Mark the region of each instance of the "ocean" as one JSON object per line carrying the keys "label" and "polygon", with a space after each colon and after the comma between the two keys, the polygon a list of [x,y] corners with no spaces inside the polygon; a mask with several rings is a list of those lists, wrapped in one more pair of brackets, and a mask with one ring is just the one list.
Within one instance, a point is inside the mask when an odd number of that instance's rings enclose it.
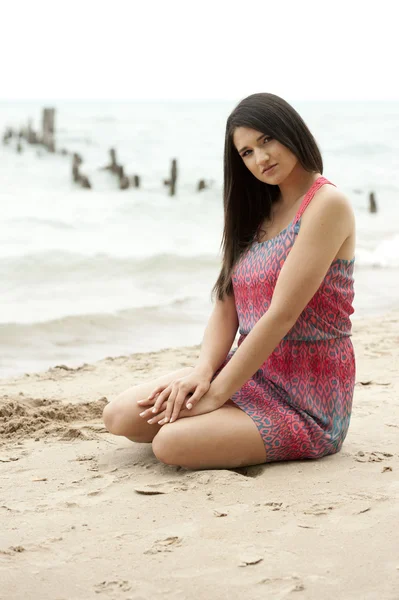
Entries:
{"label": "ocean", "polygon": [[[0,203],[1,213],[0,258],[1,300],[0,323],[0,378],[39,371],[61,364],[73,367],[110,356],[199,344],[212,308],[210,292],[219,272],[223,218],[222,195],[224,124],[236,102],[0,102],[0,132],[8,126],[18,129],[32,119],[34,130],[40,130],[43,107],[55,107],[56,153],[52,155],[41,147],[24,144],[22,153],[17,153],[15,138],[8,145],[0,144]],[[354,319],[384,313],[399,306],[399,102],[292,102],[310,127],[323,153],[324,175],[345,192],[353,204],[357,222]],[[118,162],[124,165],[126,175],[140,175],[142,187],[119,190],[116,177],[100,168],[109,163],[109,148],[116,148]],[[82,189],[71,180],[71,157],[58,153],[62,148],[82,154],[81,170],[92,183],[92,190]],[[169,176],[172,158],[178,161],[177,195],[171,198],[162,182]],[[374,191],[378,207],[377,215],[368,213],[368,194]],[[198,193],[197,184],[203,178],[209,187]]]}

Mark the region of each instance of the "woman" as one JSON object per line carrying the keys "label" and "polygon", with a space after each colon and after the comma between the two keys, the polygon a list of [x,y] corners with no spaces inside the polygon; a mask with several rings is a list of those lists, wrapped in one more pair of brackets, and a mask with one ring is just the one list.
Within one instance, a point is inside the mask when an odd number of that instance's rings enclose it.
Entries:
{"label": "woman", "polygon": [[[346,436],[350,419],[355,379],[355,358],[350,338],[353,291],[355,228],[353,211],[347,198],[322,176],[323,164],[316,142],[299,114],[282,99],[272,94],[253,94],[239,103],[227,120],[224,161],[224,200],[225,216],[222,269],[214,288],[216,302],[205,332],[199,360],[195,367],[180,370],[127,390],[105,407],[104,420],[109,431],[139,442],[152,442],[154,453],[164,463],[193,469],[210,468],[230,468],[273,461],[322,457],[339,451]],[[240,333],[237,350],[230,351],[238,328]]]}

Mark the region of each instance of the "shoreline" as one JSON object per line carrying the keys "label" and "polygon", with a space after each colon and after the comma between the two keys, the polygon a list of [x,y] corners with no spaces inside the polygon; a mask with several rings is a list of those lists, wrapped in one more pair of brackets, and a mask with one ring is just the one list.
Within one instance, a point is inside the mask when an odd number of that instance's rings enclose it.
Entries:
{"label": "shoreline", "polygon": [[130,386],[184,366],[191,366],[198,355],[199,345],[108,358],[74,368],[55,367],[43,372],[0,380],[0,445],[2,538],[0,544],[0,577],[6,600],[54,600],[56,591],[58,600],[90,600],[96,598],[187,598],[194,584],[198,600],[226,596],[237,600],[245,594],[252,599],[286,598],[295,590],[300,598],[333,600],[345,591],[345,598],[396,598],[399,587],[398,536],[392,524],[399,518],[399,403],[399,310],[393,311],[382,317],[354,319],[352,332],[357,364],[353,412],[348,435],[340,453],[317,460],[284,462],[230,470],[190,471],[158,463],[149,444],[138,444],[107,434],[100,417],[106,401]]}
{"label": "shoreline", "polygon": [[[197,331],[201,332],[197,335],[198,343],[186,343],[173,346],[157,344],[150,349],[139,350],[119,353],[116,351],[107,356],[102,355],[91,359],[87,357],[87,354],[80,359],[72,360],[65,358],[55,359],[53,363],[42,368],[32,367],[32,370],[27,368],[16,371],[13,368],[11,373],[3,373],[3,375],[0,367],[0,383],[13,379],[20,379],[27,376],[33,376],[55,368],[59,365],[64,365],[67,370],[74,371],[85,365],[94,365],[108,358],[118,359],[116,358],[139,356],[149,354],[156,354],[162,352],[169,352],[179,348],[190,348],[195,349],[200,348],[202,336],[206,326],[206,321],[203,326],[198,326],[195,320],[190,324],[193,329],[189,332],[193,337],[193,331]],[[388,317],[391,315],[399,314],[399,307],[397,303],[393,307],[384,303],[380,306],[380,299],[379,295],[380,286],[377,284],[375,293],[375,305],[378,307],[369,312],[364,313],[364,309],[357,309],[355,305],[355,312],[351,315],[352,329],[353,333],[355,330],[355,326],[363,321],[374,320]],[[180,331],[172,330],[162,332],[161,339],[168,339],[176,337],[180,340],[184,340],[184,334]],[[33,346],[33,342],[28,340],[28,348]],[[98,351],[92,353],[99,355]],[[183,325],[187,328],[187,322]]]}

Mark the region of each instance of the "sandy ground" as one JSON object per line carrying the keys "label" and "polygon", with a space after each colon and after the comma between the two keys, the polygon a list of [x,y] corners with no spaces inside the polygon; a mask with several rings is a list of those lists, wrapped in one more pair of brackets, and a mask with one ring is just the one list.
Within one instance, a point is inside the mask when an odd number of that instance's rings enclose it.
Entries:
{"label": "sandy ground", "polygon": [[353,340],[357,357],[357,378],[351,427],[341,453],[320,460],[277,463],[234,470],[190,471],[160,464],[153,455],[151,445],[133,443],[106,433],[100,418],[105,401],[130,386],[195,362],[199,347],[105,359],[73,370],[60,366],[46,372],[0,381],[0,598],[6,600],[89,600],[93,598],[150,599],[214,599],[399,600],[399,393],[399,311],[382,318],[355,322]]}

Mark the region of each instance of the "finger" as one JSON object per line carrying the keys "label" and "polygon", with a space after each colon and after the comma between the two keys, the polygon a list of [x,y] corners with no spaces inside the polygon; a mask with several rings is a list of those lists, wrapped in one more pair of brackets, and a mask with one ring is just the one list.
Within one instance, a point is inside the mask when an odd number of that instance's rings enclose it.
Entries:
{"label": "finger", "polygon": [[[158,412],[163,403],[166,399],[168,393],[167,390],[163,390],[162,392],[155,397],[155,401],[154,399],[150,401],[151,411],[154,412]],[[148,405],[149,404],[145,405],[148,406]],[[165,396],[166,393],[166,397]]]}
{"label": "finger", "polygon": [[149,394],[148,398],[152,398],[164,390],[170,385],[168,384],[161,384],[154,389],[151,394]]}
{"label": "finger", "polygon": [[168,398],[169,397],[172,390],[172,386],[170,385],[158,395],[155,402],[152,411],[154,413],[160,412],[159,411],[162,405]]}
{"label": "finger", "polygon": [[148,419],[152,417],[153,415],[152,411],[152,407],[146,409],[138,415],[141,417],[145,419]]}
{"label": "finger", "polygon": [[166,422],[170,422],[173,411],[175,401],[176,397],[178,394],[178,390],[175,386],[167,400],[166,413],[165,418]]}
{"label": "finger", "polygon": [[158,386],[149,394],[149,396],[144,400],[152,400],[161,392],[169,385],[163,384]]}
{"label": "finger", "polygon": [[[180,390],[176,396],[171,413],[170,422],[174,422],[177,418],[179,414],[184,401],[187,396],[187,391],[185,390]],[[168,414],[166,411],[166,416],[168,416]],[[168,412],[168,407],[167,410]]]}
{"label": "finger", "polygon": [[186,408],[190,410],[192,409],[205,394],[207,390],[206,389],[206,388],[197,387],[196,391],[192,395],[192,396],[187,399],[186,404]]}
{"label": "finger", "polygon": [[[139,416],[145,419],[150,419],[155,416],[157,416],[158,415],[154,415],[152,407],[148,408],[147,407],[144,411],[139,414]],[[161,411],[162,411],[166,409],[166,400],[161,407],[160,410]]]}
{"label": "finger", "polygon": [[163,410],[163,411],[156,415],[152,415],[150,420],[146,421],[151,425],[156,424],[160,424],[160,421],[164,421],[165,419],[165,410]]}
{"label": "finger", "polygon": [[145,400],[150,401],[154,400],[155,397],[162,391],[164,390],[160,389],[157,388],[149,394]]}
{"label": "finger", "polygon": [[[156,395],[154,398],[145,398],[137,401],[137,405],[138,404],[141,406],[149,406],[147,405],[153,406],[153,405],[156,399]],[[154,399],[155,397],[155,400]]]}

